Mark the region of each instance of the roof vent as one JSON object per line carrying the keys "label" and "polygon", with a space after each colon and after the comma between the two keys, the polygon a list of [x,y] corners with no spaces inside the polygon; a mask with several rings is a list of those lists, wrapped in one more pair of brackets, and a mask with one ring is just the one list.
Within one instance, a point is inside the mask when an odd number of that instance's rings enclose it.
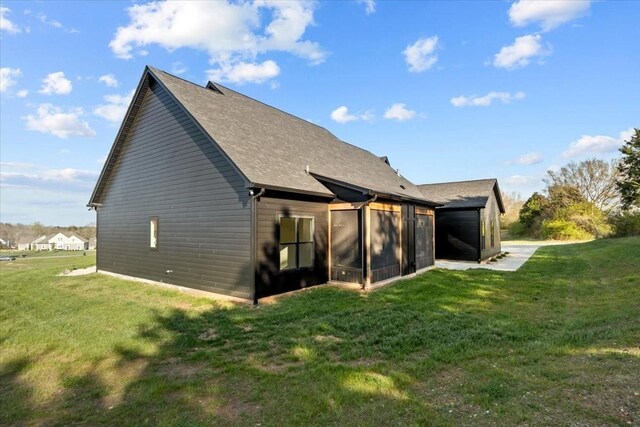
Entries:
{"label": "roof vent", "polygon": [[209,81],[206,86],[206,88],[211,90],[217,93],[224,95],[222,91],[213,83],[210,81]]}
{"label": "roof vent", "polygon": [[406,187],[405,186],[401,184],[400,186],[402,189],[406,189]]}
{"label": "roof vent", "polygon": [[401,176],[399,169],[396,169],[396,172],[398,176]]}
{"label": "roof vent", "polygon": [[308,175],[310,173],[310,169],[309,165],[306,165],[305,171]]}

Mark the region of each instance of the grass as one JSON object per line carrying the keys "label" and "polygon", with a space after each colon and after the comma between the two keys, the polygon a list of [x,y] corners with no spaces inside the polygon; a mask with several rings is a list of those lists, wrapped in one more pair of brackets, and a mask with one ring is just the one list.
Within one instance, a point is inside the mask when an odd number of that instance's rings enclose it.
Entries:
{"label": "grass", "polygon": [[511,273],[482,270],[458,271],[434,270],[368,294],[322,286],[256,307],[226,304],[100,275],[56,277],[60,270],[90,266],[95,254],[70,258],[23,259],[1,264],[0,310],[0,425],[63,425],[79,423],[91,425],[399,425],[636,425],[640,424],[640,237],[541,248],[521,270]]}
{"label": "grass", "polygon": [[84,252],[88,255],[95,255],[95,250],[75,251],[56,250],[52,251],[45,250],[41,251],[22,251],[7,249],[0,249],[0,256],[13,256],[17,258],[30,258],[53,257],[72,257],[80,255]]}

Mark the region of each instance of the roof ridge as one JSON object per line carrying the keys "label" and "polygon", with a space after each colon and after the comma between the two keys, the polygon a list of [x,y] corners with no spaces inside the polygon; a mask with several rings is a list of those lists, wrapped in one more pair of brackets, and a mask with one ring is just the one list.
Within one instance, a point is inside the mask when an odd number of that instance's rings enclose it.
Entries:
{"label": "roof ridge", "polygon": [[337,139],[341,141],[340,139],[327,129],[324,127],[295,115],[279,108],[271,105],[252,97],[237,91],[221,84],[217,82],[214,82],[209,80],[209,82],[224,89],[228,90],[236,94],[255,102],[257,102],[265,106],[285,114],[296,119],[319,128],[332,135]]}
{"label": "roof ridge", "polygon": [[[248,99],[252,101],[257,102],[265,106],[285,114],[292,117],[296,119],[317,127],[333,135],[329,130],[324,127],[295,115],[279,108],[237,91],[226,86],[218,82],[208,80],[207,82],[220,87],[233,93]],[[161,72],[169,76],[190,84],[204,90],[208,90],[206,86],[201,86],[196,83],[190,81],[160,69],[147,65],[149,69],[155,72]]]}
{"label": "roof ridge", "polygon": [[452,181],[444,182],[430,183],[420,184],[418,185],[419,187],[431,185],[455,184],[468,183],[486,181],[496,181],[497,183],[497,178],[486,178],[482,179],[465,180],[461,181]]}

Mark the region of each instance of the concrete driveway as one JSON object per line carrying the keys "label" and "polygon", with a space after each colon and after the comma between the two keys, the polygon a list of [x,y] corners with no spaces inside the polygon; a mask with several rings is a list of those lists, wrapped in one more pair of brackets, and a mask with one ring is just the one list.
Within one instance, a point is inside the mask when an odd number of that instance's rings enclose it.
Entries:
{"label": "concrete driveway", "polygon": [[455,270],[464,270],[476,268],[481,268],[500,271],[515,271],[519,269],[536,251],[540,246],[557,245],[575,243],[580,242],[557,242],[553,241],[545,242],[515,241],[506,241],[502,243],[502,252],[510,252],[507,256],[495,262],[478,263],[471,261],[458,261],[436,260],[435,267],[439,268]]}

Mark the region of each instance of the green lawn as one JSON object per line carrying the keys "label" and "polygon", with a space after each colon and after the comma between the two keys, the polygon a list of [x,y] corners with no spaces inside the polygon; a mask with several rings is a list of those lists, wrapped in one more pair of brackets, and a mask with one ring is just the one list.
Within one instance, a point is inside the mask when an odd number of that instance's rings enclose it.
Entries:
{"label": "green lawn", "polygon": [[70,258],[27,259],[1,263],[0,308],[0,424],[209,425],[533,425],[640,425],[640,237],[543,248],[517,273],[474,270],[465,272],[434,270],[368,294],[323,286],[281,298],[276,302],[258,306],[226,304],[100,275],[56,277],[60,270],[90,266],[95,254]]}

